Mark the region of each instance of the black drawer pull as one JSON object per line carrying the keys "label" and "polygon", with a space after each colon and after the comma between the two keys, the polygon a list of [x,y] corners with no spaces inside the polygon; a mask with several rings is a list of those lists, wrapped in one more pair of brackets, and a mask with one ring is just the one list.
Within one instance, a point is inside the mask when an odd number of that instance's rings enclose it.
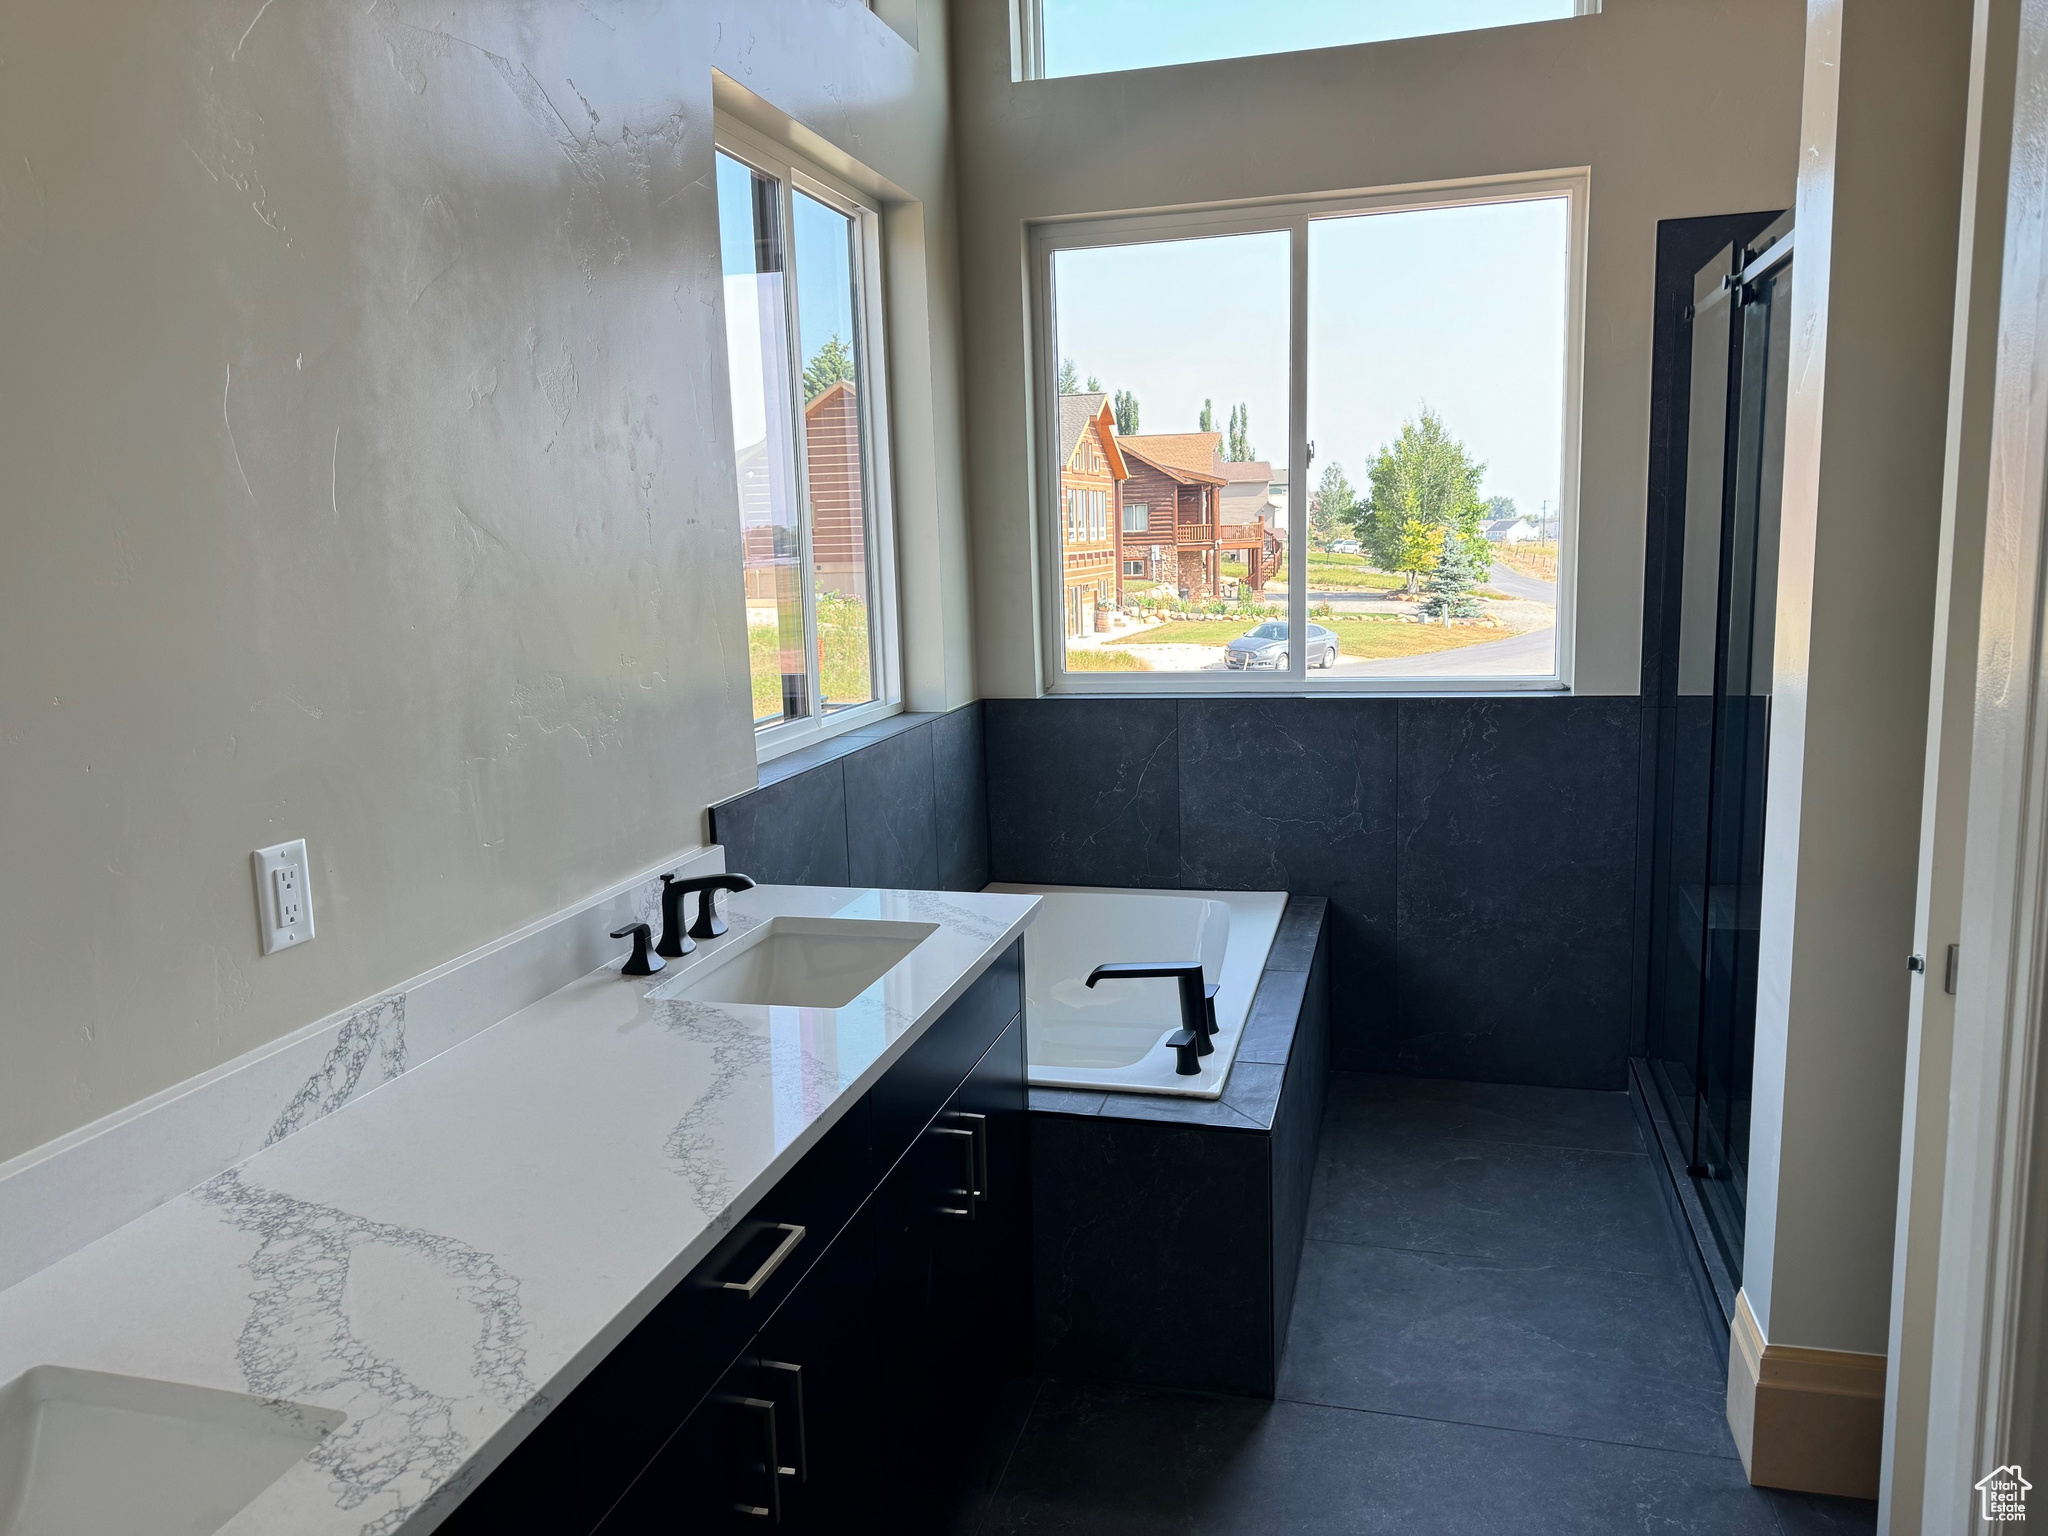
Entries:
{"label": "black drawer pull", "polygon": [[787,1234],[746,1282],[724,1281],[720,1283],[719,1289],[742,1292],[752,1300],[806,1235],[805,1227],[797,1224],[775,1223],[769,1230],[782,1230]]}
{"label": "black drawer pull", "polygon": [[775,1407],[771,1401],[757,1398],[743,1398],[738,1400],[740,1408],[759,1414],[763,1428],[765,1457],[759,1468],[767,1477],[769,1504],[765,1506],[741,1502],[734,1505],[735,1511],[750,1518],[765,1519],[771,1524],[780,1525],[782,1517],[780,1479],[790,1471],[780,1466],[777,1442]]}
{"label": "black drawer pull", "polygon": [[971,1129],[935,1125],[930,1132],[935,1136],[957,1138],[964,1157],[965,1180],[963,1186],[947,1190],[948,1196],[960,1199],[964,1203],[958,1207],[942,1203],[938,1208],[938,1213],[943,1216],[970,1221],[974,1220],[978,1192],[976,1186],[976,1135]]}
{"label": "black drawer pull", "polygon": [[974,1137],[974,1167],[972,1197],[978,1203],[985,1203],[989,1198],[987,1115],[978,1112],[958,1111],[953,1114],[954,1119],[967,1125]]}
{"label": "black drawer pull", "polygon": [[760,1363],[764,1370],[785,1374],[791,1384],[794,1402],[796,1436],[794,1469],[783,1469],[784,1475],[794,1475],[800,1483],[807,1482],[807,1434],[804,1401],[802,1367],[798,1364],[763,1358]]}

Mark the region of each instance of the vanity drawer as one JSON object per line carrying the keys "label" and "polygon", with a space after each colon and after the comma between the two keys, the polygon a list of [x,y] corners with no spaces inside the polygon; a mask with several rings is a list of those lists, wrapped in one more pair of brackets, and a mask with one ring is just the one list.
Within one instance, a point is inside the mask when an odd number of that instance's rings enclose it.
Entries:
{"label": "vanity drawer", "polygon": [[1022,947],[1020,939],[993,961],[991,965],[883,1078],[872,1091],[874,1168],[877,1179],[893,1167],[1022,1008]]}
{"label": "vanity drawer", "polygon": [[829,1132],[583,1383],[570,1400],[576,1426],[578,1480],[583,1489],[585,1524],[599,1520],[723,1373],[854,1214],[870,1190],[870,1129],[867,1099],[855,1100]]}

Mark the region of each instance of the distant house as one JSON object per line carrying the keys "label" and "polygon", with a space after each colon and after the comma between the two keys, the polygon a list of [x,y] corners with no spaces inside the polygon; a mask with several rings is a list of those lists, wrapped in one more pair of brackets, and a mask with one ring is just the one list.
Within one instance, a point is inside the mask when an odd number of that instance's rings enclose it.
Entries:
{"label": "distant house", "polygon": [[1224,559],[1235,558],[1245,565],[1244,583],[1255,597],[1261,595],[1267,580],[1277,571],[1284,554],[1284,501],[1273,496],[1273,470],[1267,461],[1219,461],[1215,468],[1225,478],[1220,499],[1221,512],[1218,543]]}
{"label": "distant house", "polygon": [[1186,599],[1201,600],[1219,596],[1221,579],[1220,500],[1227,481],[1221,470],[1221,433],[1206,432],[1120,436],[1116,441],[1130,472],[1121,487],[1122,507],[1118,523],[1118,569],[1122,582],[1142,579],[1162,584]]}
{"label": "distant house", "polygon": [[1096,633],[1100,609],[1120,600],[1118,556],[1118,489],[1129,473],[1116,433],[1113,409],[1102,392],[1060,396],[1060,514],[1062,575],[1066,634],[1079,637]]}
{"label": "distant house", "polygon": [[[858,401],[853,382],[841,379],[823,390],[804,406],[805,473],[812,512],[811,540],[817,588],[864,600],[868,594],[866,537]],[[754,603],[800,604],[801,543],[796,512],[799,497],[783,455],[771,452],[766,439],[738,451],[745,592]]]}
{"label": "distant house", "polygon": [[1534,520],[1527,517],[1514,517],[1490,520],[1481,525],[1486,540],[1496,543],[1517,544],[1536,541],[1540,535]]}

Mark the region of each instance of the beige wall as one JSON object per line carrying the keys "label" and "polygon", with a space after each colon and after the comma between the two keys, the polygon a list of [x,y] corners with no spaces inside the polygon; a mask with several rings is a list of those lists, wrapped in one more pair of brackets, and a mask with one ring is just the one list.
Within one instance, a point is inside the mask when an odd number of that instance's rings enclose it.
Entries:
{"label": "beige wall", "polygon": [[[524,6],[267,4],[260,0],[28,0],[0,9],[0,550],[0,1158],[35,1145],[492,939],[701,840],[704,804],[753,783],[734,479],[724,384],[711,146],[714,67],[874,169],[923,243],[893,277],[890,318],[920,339],[912,370],[945,379],[955,353],[943,5],[895,6],[896,28],[834,0],[541,0]],[[929,390],[900,426],[904,516],[965,570],[951,397]],[[259,957],[248,858],[251,848],[300,835],[310,840],[318,939],[298,951]],[[926,703],[964,698],[969,667],[964,613],[923,603],[912,626],[911,695]]]}
{"label": "beige wall", "polygon": [[1942,508],[1970,60],[1971,8],[1905,0],[1812,0],[1806,50],[1780,555],[1743,1288],[1771,1344],[1882,1354],[1887,1348],[1916,889]]}
{"label": "beige wall", "polygon": [[1606,0],[1601,15],[1565,21],[1113,76],[1012,83],[1006,7],[991,2],[959,8],[955,43],[977,640],[982,692],[1029,696],[1040,686],[1026,420],[1026,326],[1021,277],[1026,220],[1590,166],[1576,685],[1589,694],[1638,692],[1655,227],[1659,219],[1788,207],[1793,196],[1803,7],[1792,0]]}

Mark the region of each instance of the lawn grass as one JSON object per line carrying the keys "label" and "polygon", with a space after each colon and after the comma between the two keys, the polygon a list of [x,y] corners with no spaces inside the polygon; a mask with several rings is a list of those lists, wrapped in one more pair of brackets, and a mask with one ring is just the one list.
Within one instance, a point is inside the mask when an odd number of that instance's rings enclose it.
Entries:
{"label": "lawn grass", "polygon": [[1340,655],[1358,660],[1388,659],[1434,653],[1507,638],[1512,632],[1488,626],[1445,626],[1382,621],[1329,624],[1339,638]]}
{"label": "lawn grass", "polygon": [[[836,706],[865,702],[873,697],[866,603],[829,592],[821,592],[816,600],[821,684],[825,704]],[[780,716],[782,705],[780,631],[777,625],[748,625],[752,701],[756,721]]]}
{"label": "lawn grass", "polygon": [[[1375,570],[1359,556],[1320,554],[1310,558],[1308,584],[1311,589],[1340,590],[1398,590],[1406,586],[1406,576]],[[1286,582],[1289,566],[1285,561],[1270,579],[1275,582]]]}
{"label": "lawn grass", "polygon": [[[1426,625],[1383,619],[1361,620],[1341,619],[1324,624],[1338,636],[1340,655],[1358,659],[1386,659],[1439,652],[1507,638],[1511,632],[1489,626],[1456,626]],[[1256,626],[1243,620],[1210,619],[1170,622],[1110,640],[1108,646],[1202,645],[1221,646]],[[1103,657],[1115,653],[1105,651],[1092,653]],[[1069,668],[1074,670],[1074,658],[1069,656]],[[1102,669],[1111,669],[1117,664],[1107,663]]]}
{"label": "lawn grass", "polygon": [[1240,619],[1203,619],[1162,623],[1151,628],[1111,639],[1105,644],[1112,646],[1180,644],[1218,646],[1247,633],[1263,621]]}
{"label": "lawn grass", "polygon": [[1092,648],[1068,650],[1066,657],[1066,670],[1071,671],[1136,671],[1151,670],[1150,664],[1140,657],[1125,651],[1112,651]]}

